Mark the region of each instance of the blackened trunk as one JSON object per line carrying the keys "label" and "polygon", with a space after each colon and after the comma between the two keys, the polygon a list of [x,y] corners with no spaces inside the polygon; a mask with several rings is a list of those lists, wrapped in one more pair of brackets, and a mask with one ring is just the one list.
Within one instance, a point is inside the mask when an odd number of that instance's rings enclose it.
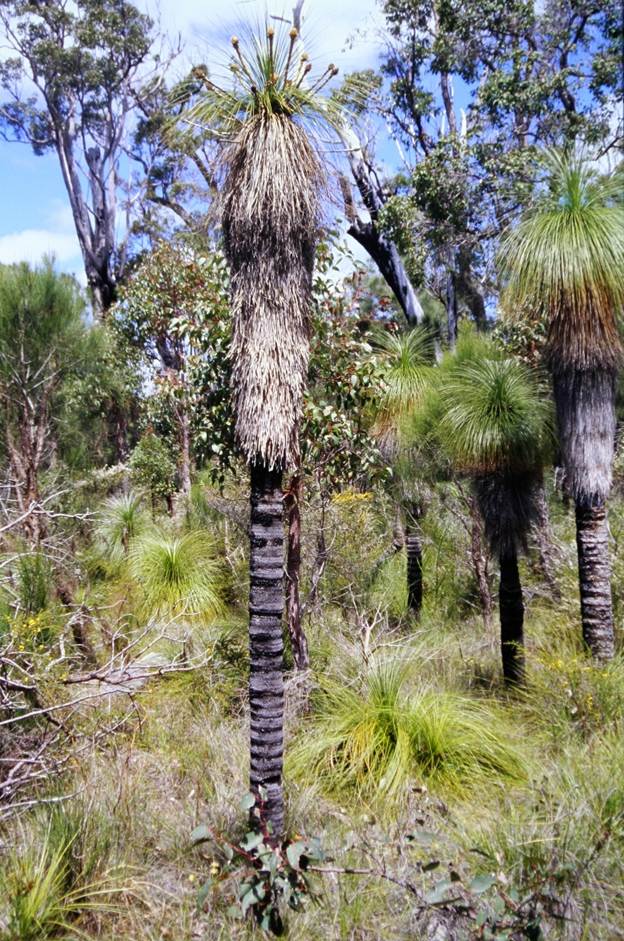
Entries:
{"label": "blackened trunk", "polygon": [[422,534],[419,521],[421,514],[420,505],[411,506],[406,516],[405,541],[407,564],[407,583],[408,605],[409,611],[418,618],[421,614],[423,594]]}
{"label": "blackened trunk", "polygon": [[250,707],[250,782],[252,791],[256,793],[262,787],[267,792],[262,814],[272,827],[273,838],[276,842],[282,837],[284,825],[284,808],[282,782],[284,699],[282,619],[284,604],[284,551],[282,474],[277,471],[270,471],[263,465],[253,465],[251,471],[249,639],[250,651],[249,703]]}
{"label": "blackened trunk", "polygon": [[310,664],[307,640],[302,625],[300,597],[301,539],[301,504],[303,489],[301,476],[296,474],[292,477],[285,504],[288,522],[287,573],[287,622],[294,664],[297,670],[307,670]]}
{"label": "blackened trunk", "polygon": [[512,550],[500,555],[499,611],[500,617],[502,662],[504,679],[507,684],[517,684],[522,682],[524,674],[524,640],[523,636],[524,608],[521,583],[519,573],[517,553]]}
{"label": "blackened trunk", "polygon": [[362,245],[376,265],[379,271],[402,309],[408,323],[414,325],[422,323],[424,319],[424,313],[401,257],[394,243],[388,239],[371,223],[360,223],[350,225],[348,233]]}
{"label": "blackened trunk", "polygon": [[605,503],[586,506],[577,501],[576,508],[576,528],[582,625],[584,640],[595,658],[602,661],[610,660],[614,654],[614,639],[611,586],[610,582],[611,574],[608,525]]}

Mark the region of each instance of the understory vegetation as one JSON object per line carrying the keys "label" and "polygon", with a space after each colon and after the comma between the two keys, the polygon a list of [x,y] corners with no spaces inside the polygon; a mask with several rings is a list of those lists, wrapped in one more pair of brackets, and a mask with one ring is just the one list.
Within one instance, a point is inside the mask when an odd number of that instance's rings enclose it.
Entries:
{"label": "understory vegetation", "polygon": [[[0,237],[0,391],[0,941],[250,941],[273,936],[308,941],[624,941],[624,185],[620,3],[565,0],[363,0],[352,37],[340,36],[344,16],[308,30],[308,3],[296,0],[288,18],[268,4],[255,25],[235,31],[219,70],[216,32],[207,33],[206,63],[192,63],[200,21],[212,4],[197,4],[188,48],[145,13],[147,0],[0,0],[0,159],[14,142],[30,145],[55,196],[31,223],[18,195],[3,202],[11,234]],[[55,237],[56,222],[63,257],[19,262],[14,254]],[[367,66],[344,75],[328,51],[345,40],[341,57]],[[31,165],[10,156],[11,173]]]}
{"label": "understory vegetation", "polygon": [[[622,734],[624,663],[619,655],[607,666],[593,663],[579,640],[571,511],[549,487],[563,603],[550,598],[534,544],[522,565],[527,600],[525,688],[504,688],[500,676],[496,627],[485,627],[476,597],[466,529],[457,516],[452,485],[445,485],[438,511],[423,522],[425,607],[418,623],[406,607],[404,560],[396,553],[368,578],[382,545],[392,545],[387,498],[346,489],[322,508],[312,494],[306,502],[303,595],[314,577],[319,526],[324,526],[331,551],[305,623],[310,648],[311,674],[286,674],[286,787],[289,831],[302,841],[319,837],[324,858],[308,876],[314,901],[287,919],[290,938],[508,937],[617,938],[624,908],[624,750]],[[246,646],[244,528],[244,495],[233,481],[225,491],[230,517],[208,507],[222,495],[203,479],[187,512],[152,519],[149,499],[82,492],[82,507],[99,505],[83,533],[80,551],[91,575],[82,583],[80,604],[88,611],[86,634],[99,666],[86,666],[44,569],[38,572],[39,609],[4,617],[1,654],[45,676],[45,705],[83,700],[58,712],[59,726],[26,719],[23,733],[35,754],[48,736],[56,741],[54,749],[41,750],[41,768],[49,772],[22,792],[24,803],[3,824],[0,922],[2,939],[84,938],[245,938],[261,931],[236,913],[237,881],[228,869],[227,841],[243,840],[240,801],[247,789]],[[192,849],[191,834],[197,826],[208,827],[215,838]],[[615,532],[624,518],[624,506],[618,497],[612,506]],[[25,567],[20,588],[30,594],[35,566]],[[70,685],[85,670],[106,678]],[[619,611],[624,600],[616,579],[614,601]]]}

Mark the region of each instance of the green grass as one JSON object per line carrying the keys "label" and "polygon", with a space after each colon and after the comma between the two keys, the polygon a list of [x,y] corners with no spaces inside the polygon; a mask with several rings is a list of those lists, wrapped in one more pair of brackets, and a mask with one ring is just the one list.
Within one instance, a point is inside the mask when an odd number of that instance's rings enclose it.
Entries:
{"label": "green grass", "polygon": [[298,778],[328,794],[397,800],[409,785],[424,785],[442,794],[464,797],[478,786],[485,788],[497,783],[522,781],[526,776],[525,756],[514,735],[512,724],[500,705],[493,702],[482,702],[450,692],[408,683],[410,671],[400,664],[384,663],[371,670],[361,685],[348,686],[339,682],[325,684],[316,714],[289,755],[288,770]]}
{"label": "green grass", "polygon": [[222,612],[221,587],[221,566],[216,556],[214,543],[207,533],[196,531],[179,535],[157,530],[133,541],[130,550],[130,572],[140,590],[139,610],[143,616],[165,617],[210,618]]}
{"label": "green grass", "polygon": [[38,941],[61,936],[76,938],[91,937],[83,928],[84,922],[95,915],[112,914],[120,909],[115,897],[125,893],[122,870],[111,865],[112,846],[110,826],[103,816],[78,804],[69,809],[55,808],[49,817],[40,820],[20,849],[14,848],[4,860],[0,877],[0,941]]}

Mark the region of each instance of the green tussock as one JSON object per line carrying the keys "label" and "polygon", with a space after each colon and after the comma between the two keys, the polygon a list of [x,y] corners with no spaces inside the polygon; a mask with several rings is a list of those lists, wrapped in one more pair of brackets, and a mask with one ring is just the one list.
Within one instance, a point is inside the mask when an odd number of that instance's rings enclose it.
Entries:
{"label": "green tussock", "polygon": [[530,469],[539,465],[550,436],[550,409],[548,401],[528,369],[520,362],[510,359],[483,359],[461,363],[446,376],[440,386],[442,413],[440,432],[446,448],[460,466],[476,473],[496,471]]}
{"label": "green tussock", "polygon": [[289,771],[309,783],[316,782],[325,793],[336,795],[353,794],[362,799],[380,798],[392,801],[401,797],[408,785],[424,785],[438,792],[457,797],[464,796],[478,785],[483,787],[503,781],[522,781],[526,774],[524,758],[514,739],[509,722],[501,707],[421,686],[412,689],[409,685],[407,668],[396,664],[383,664],[373,669],[360,688],[328,683],[323,692],[317,716],[289,756]]}
{"label": "green tussock", "polygon": [[431,336],[427,330],[420,326],[403,333],[390,333],[382,329],[376,330],[373,336],[373,342],[381,362],[383,387],[380,397],[380,409],[379,420],[383,426],[389,423],[395,424],[418,404],[426,388],[433,356],[433,345]]}
{"label": "green tussock", "polygon": [[554,899],[581,897],[587,891],[600,912],[594,924],[595,933],[577,935],[584,938],[616,937],[605,923],[611,922],[611,928],[620,923],[622,895],[624,834],[624,749],[619,732],[608,732],[580,748],[568,745],[558,756],[556,765],[546,765],[540,786],[531,799],[528,793],[520,800],[507,799],[496,815],[465,816],[463,836],[466,847],[481,857],[485,872],[494,867],[507,873],[512,883],[526,889],[539,887]]}
{"label": "green tussock", "polygon": [[115,560],[121,559],[127,553],[130,541],[141,533],[145,528],[145,521],[141,498],[131,492],[110,498],[104,506],[96,531],[100,541],[109,557]]}
{"label": "green tussock", "polygon": [[121,880],[121,872],[110,866],[110,837],[103,817],[94,822],[92,810],[63,812],[55,809],[47,821],[43,820],[43,833],[34,832],[40,839],[31,841],[21,853],[13,852],[4,859],[0,880],[0,941],[42,941],[54,937],[89,938],[89,934],[81,929],[77,921],[89,916],[115,913],[119,909],[113,898],[124,892]]}
{"label": "green tussock", "polygon": [[155,532],[135,540],[130,549],[130,572],[140,588],[141,598],[139,605],[141,613],[145,616],[156,616],[213,617],[223,609],[220,594],[220,566],[215,557],[214,543],[206,533],[192,532],[175,536],[164,532]]}

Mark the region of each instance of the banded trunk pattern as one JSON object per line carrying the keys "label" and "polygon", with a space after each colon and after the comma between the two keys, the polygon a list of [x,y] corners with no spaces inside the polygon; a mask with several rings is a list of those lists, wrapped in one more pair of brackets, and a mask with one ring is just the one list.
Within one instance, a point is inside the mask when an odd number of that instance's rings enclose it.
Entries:
{"label": "banded trunk pattern", "polygon": [[301,501],[303,497],[303,482],[301,476],[297,474],[292,477],[286,500],[286,507],[288,519],[287,582],[287,621],[291,647],[295,668],[302,671],[309,668],[309,656],[307,640],[302,625],[300,596],[301,546]]}
{"label": "banded trunk pattern", "polygon": [[611,659],[614,654],[614,633],[613,629],[609,535],[605,502],[590,506],[586,506],[577,501],[576,506],[576,523],[581,611],[584,640],[596,659],[604,661]]}
{"label": "banded trunk pattern", "polygon": [[264,811],[265,820],[271,823],[275,842],[282,837],[284,825],[284,806],[282,785],[284,696],[282,619],[284,606],[284,545],[282,475],[279,471],[269,471],[264,464],[256,464],[251,467],[250,568],[249,629],[250,663],[249,693],[250,713],[250,786],[254,793],[261,787],[266,789],[267,795]]}
{"label": "banded trunk pattern", "polygon": [[503,672],[505,682],[509,684],[517,684],[522,682],[524,675],[524,639],[523,635],[524,609],[522,590],[519,573],[517,552],[509,551],[500,555],[499,607]]}
{"label": "banded trunk pattern", "polygon": [[420,617],[423,595],[423,582],[422,539],[420,527],[416,518],[421,515],[419,507],[414,507],[407,515],[405,533],[405,542],[407,561],[407,578],[408,608],[416,617]]}

